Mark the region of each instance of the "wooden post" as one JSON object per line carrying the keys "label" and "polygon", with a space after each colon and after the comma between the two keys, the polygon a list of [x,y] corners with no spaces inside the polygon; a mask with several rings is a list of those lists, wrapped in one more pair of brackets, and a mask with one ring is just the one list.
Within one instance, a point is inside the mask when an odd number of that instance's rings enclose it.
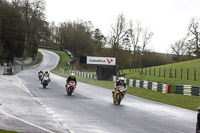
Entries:
{"label": "wooden post", "polygon": [[159,78],[160,76],[161,68],[159,68]]}
{"label": "wooden post", "polygon": [[164,79],[165,77],[166,67],[165,69],[164,67]]}
{"label": "wooden post", "polygon": [[176,77],[176,67],[175,69],[175,79]]}
{"label": "wooden post", "polygon": [[181,80],[182,78],[182,67],[181,69]]}
{"label": "wooden post", "polygon": [[147,68],[145,68],[145,75],[147,75]]}
{"label": "wooden post", "polygon": [[151,66],[149,70],[149,74],[151,77]]}

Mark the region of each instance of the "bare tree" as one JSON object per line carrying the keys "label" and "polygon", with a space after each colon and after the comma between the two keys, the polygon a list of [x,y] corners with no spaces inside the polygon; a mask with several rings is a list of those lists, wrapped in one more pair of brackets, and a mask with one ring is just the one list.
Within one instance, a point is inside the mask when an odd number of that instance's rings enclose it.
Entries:
{"label": "bare tree", "polygon": [[117,19],[117,21],[116,25],[111,27],[112,29],[112,33],[111,33],[112,35],[109,42],[113,50],[113,56],[117,57],[116,56],[117,50],[121,47],[123,46],[121,45],[123,40],[123,39],[127,33],[126,26],[125,18],[123,14],[120,14]]}
{"label": "bare tree", "polygon": [[195,48],[191,46],[193,45],[190,45],[187,41],[185,46],[186,48],[186,55],[190,55],[190,57],[193,53],[194,49]]}
{"label": "bare tree", "polygon": [[142,52],[144,52],[147,45],[151,40],[152,36],[153,36],[153,32],[150,31],[146,28],[144,31],[143,35],[143,39],[142,42],[143,40],[142,47]]}
{"label": "bare tree", "polygon": [[122,45],[124,49],[125,50],[129,50],[130,52],[131,46],[129,36],[128,34],[123,38]]}
{"label": "bare tree", "polygon": [[93,37],[92,37],[94,41],[94,43],[98,49],[99,50],[100,50],[105,47],[106,41],[106,37],[104,37],[104,36],[98,28],[94,30],[93,33]]}
{"label": "bare tree", "polygon": [[192,18],[191,22],[190,23],[188,29],[189,29],[189,33],[188,35],[192,38],[188,40],[190,44],[194,47],[195,50],[193,51],[199,58],[200,56],[200,48],[199,44],[200,38],[200,34],[199,19],[197,18]]}
{"label": "bare tree", "polygon": [[186,44],[186,40],[185,42],[186,38],[185,38],[183,39],[182,39],[178,41],[177,41],[173,44],[171,45],[172,53],[175,53],[177,56],[177,61],[179,59],[180,55],[182,55],[186,54],[187,49]]}
{"label": "bare tree", "polygon": [[135,57],[137,49],[138,44],[140,39],[140,36],[142,32],[141,22],[139,21],[137,21],[137,24],[135,28],[132,21],[130,21],[129,26],[130,26],[128,32],[129,30],[128,34],[129,32],[130,41],[133,47],[134,53],[134,57]]}
{"label": "bare tree", "polygon": [[43,12],[45,8],[45,4],[44,0],[22,0],[24,1],[18,0],[14,0],[12,1],[15,7],[18,8],[24,20],[26,27],[26,34],[24,48],[24,55],[25,57],[31,53],[31,44],[33,43],[30,43],[31,37],[33,38],[34,37],[34,33],[31,31],[35,30],[35,28],[37,20],[43,20],[44,18],[44,14]]}
{"label": "bare tree", "polygon": [[49,42],[50,41],[51,42],[55,42],[56,36],[56,32],[57,26],[56,28],[55,22],[51,22],[49,26],[50,32],[51,34]]}

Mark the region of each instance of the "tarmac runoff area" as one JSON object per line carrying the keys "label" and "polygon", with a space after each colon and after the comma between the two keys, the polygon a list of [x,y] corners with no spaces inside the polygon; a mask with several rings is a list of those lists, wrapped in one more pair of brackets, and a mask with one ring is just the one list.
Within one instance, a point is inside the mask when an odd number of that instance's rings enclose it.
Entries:
{"label": "tarmac runoff area", "polygon": [[16,75],[9,76],[0,74],[0,119],[1,117],[0,124],[0,129],[4,129],[5,130],[23,132],[29,133],[35,132],[35,133],[39,132],[50,133],[57,133],[57,132],[61,133],[68,132],[65,128],[56,121],[52,116],[47,113],[47,109],[46,109],[44,104],[44,106],[42,106],[40,101],[35,97],[32,94],[29,90]]}

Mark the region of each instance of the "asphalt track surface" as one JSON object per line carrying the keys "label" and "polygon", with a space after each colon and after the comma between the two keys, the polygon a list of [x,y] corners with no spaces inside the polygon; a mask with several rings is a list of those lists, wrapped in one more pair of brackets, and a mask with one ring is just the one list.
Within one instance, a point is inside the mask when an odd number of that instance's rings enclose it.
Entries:
{"label": "asphalt track surface", "polygon": [[197,112],[160,103],[129,95],[127,95],[120,105],[113,105],[111,94],[111,90],[79,82],[75,91],[72,96],[67,96],[65,90],[65,85],[66,79],[51,73],[50,75],[51,81],[45,90],[38,79],[37,74],[40,70],[50,70],[56,67],[59,60],[59,56],[53,52],[42,50],[41,51],[44,57],[42,62],[38,66],[21,72],[13,76],[8,76],[0,75],[0,129],[11,130],[27,133],[62,133],[66,132],[75,133],[195,133],[196,118]]}

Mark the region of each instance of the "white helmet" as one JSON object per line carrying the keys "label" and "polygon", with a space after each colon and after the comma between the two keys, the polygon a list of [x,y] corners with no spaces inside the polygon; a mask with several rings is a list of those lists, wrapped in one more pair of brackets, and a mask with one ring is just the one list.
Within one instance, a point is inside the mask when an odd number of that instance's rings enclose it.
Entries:
{"label": "white helmet", "polygon": [[119,80],[120,82],[124,82],[125,78],[124,77],[120,77]]}

